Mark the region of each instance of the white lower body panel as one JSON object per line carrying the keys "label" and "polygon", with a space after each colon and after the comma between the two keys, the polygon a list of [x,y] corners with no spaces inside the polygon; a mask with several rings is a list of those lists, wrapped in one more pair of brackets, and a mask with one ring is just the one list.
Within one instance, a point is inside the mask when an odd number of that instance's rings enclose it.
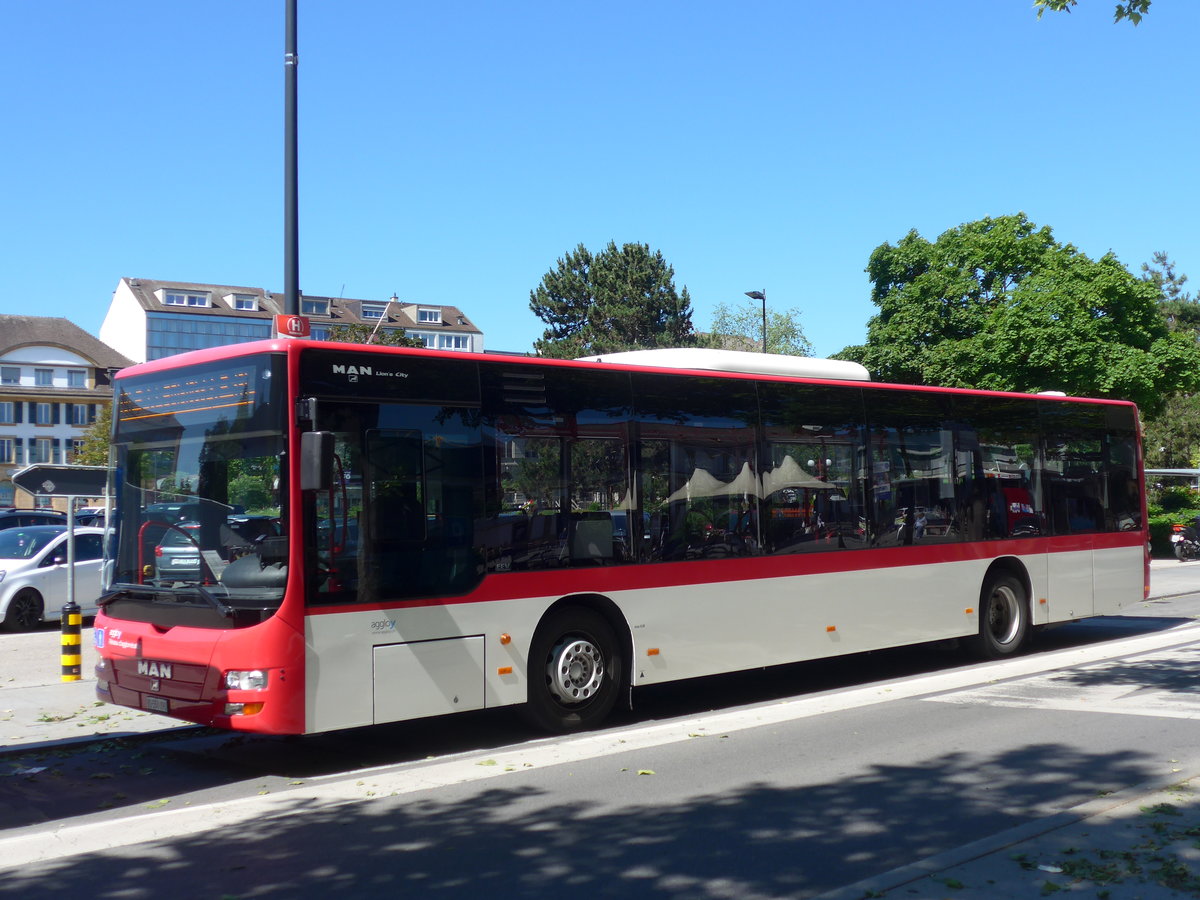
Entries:
{"label": "white lower body panel", "polygon": [[[571,572],[571,592],[474,602],[456,602],[382,610],[328,610],[306,618],[307,667],[306,730],[321,731],[525,702],[529,679],[527,652],[538,624],[551,605],[573,593],[600,594],[617,607],[632,643],[632,682],[643,685],[976,634],[980,591],[993,557],[958,561],[644,588],[636,586],[638,567],[626,567],[621,588],[597,586],[614,569]],[[1111,614],[1143,598],[1143,556],[1139,547],[1012,555],[1024,568],[1031,584],[1031,623],[1042,625],[1098,614]],[[754,571],[754,560],[740,562],[739,573]]]}

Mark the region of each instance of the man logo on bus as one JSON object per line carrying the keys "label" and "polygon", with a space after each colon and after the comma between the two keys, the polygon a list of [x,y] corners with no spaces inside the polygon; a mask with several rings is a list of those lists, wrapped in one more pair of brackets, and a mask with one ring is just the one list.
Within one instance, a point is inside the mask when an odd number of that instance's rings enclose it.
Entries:
{"label": "man logo on bus", "polygon": [[334,374],[345,374],[353,376],[364,375],[372,375],[372,367],[368,366],[342,365],[335,364],[331,366]]}
{"label": "man logo on bus", "polygon": [[142,659],[137,662],[137,673],[140,675],[147,675],[153,678],[171,679],[172,675],[172,665],[168,663],[161,663]]}

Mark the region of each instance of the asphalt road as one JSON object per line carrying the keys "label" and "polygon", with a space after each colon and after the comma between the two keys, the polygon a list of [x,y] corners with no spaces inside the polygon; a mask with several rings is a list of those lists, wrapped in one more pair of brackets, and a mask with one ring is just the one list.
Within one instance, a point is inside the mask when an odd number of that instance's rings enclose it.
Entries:
{"label": "asphalt road", "polygon": [[[42,770],[0,779],[0,896],[185,897],[318,897],[339,889],[349,896],[518,897],[580,892],[601,896],[708,897],[813,897],[1134,785],[1200,773],[1200,709],[1195,701],[1200,659],[1200,563],[1155,566],[1153,598],[1121,616],[1046,631],[1028,656],[1000,663],[972,664],[948,646],[921,647],[746,673],[639,692],[637,708],[601,732],[563,740],[532,737],[503,710],[290,740],[203,733],[138,744],[120,741],[9,758],[12,770]],[[30,861],[4,872],[5,857]],[[16,640],[0,637],[5,661]]]}

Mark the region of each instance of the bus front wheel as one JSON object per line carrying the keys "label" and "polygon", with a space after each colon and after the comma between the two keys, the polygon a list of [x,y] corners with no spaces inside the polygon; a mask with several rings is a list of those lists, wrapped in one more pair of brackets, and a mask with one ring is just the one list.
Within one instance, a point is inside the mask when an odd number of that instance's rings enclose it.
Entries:
{"label": "bus front wheel", "polygon": [[614,631],[605,618],[593,610],[580,607],[568,607],[553,612],[538,629],[531,645],[529,661],[529,697],[521,712],[524,718],[536,727],[555,733],[565,733],[589,729],[600,723],[611,711],[618,697],[623,677],[623,664]]}
{"label": "bus front wheel", "polygon": [[1030,622],[1029,605],[1027,592],[1020,579],[1010,573],[996,573],[989,577],[981,593],[979,613],[979,633],[974,637],[972,648],[977,655],[986,659],[997,659],[1015,654],[1022,648],[1029,634]]}

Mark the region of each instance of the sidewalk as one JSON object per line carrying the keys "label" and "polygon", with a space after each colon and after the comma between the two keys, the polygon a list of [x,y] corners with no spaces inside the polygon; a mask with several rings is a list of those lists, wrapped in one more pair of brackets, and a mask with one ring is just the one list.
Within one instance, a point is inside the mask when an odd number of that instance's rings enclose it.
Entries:
{"label": "sidewalk", "polygon": [[83,663],[80,682],[61,682],[61,636],[58,630],[47,630],[28,635],[5,637],[3,673],[0,677],[0,754],[6,755],[48,743],[92,739],[99,735],[121,735],[179,728],[185,723],[151,713],[106,704],[96,698],[94,668],[98,657],[92,642],[91,627],[85,627],[82,636]]}
{"label": "sidewalk", "polygon": [[1085,804],[822,895],[818,900],[857,900],[874,897],[893,897],[908,900],[1007,900],[1063,894],[1107,900],[1162,900],[1200,897],[1200,777],[1200,773],[1168,785],[1141,785]]}

